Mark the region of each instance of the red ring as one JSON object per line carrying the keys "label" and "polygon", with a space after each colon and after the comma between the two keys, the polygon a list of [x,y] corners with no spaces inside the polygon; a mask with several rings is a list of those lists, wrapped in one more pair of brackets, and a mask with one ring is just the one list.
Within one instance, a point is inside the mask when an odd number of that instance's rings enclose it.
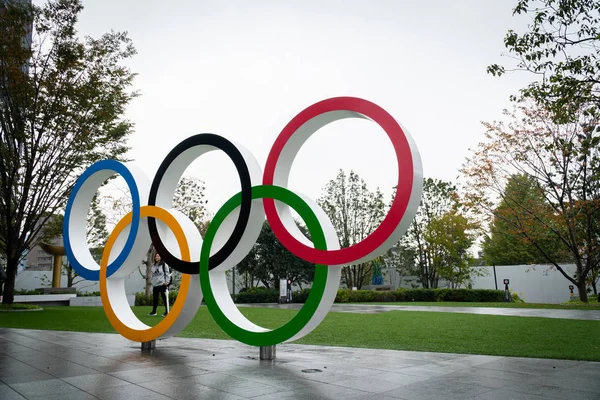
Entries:
{"label": "red ring", "polygon": [[338,97],[324,100],[310,106],[301,112],[288,123],[277,138],[269,154],[265,167],[263,178],[263,185],[273,185],[275,170],[277,162],[284,147],[293,134],[305,123],[322,114],[333,111],[344,110],[357,112],[373,120],[386,132],[392,143],[398,161],[398,176],[397,191],[390,209],[388,213],[378,228],[370,235],[360,242],[346,248],[335,250],[320,250],[304,245],[291,235],[284,226],[276,210],[274,199],[263,199],[265,214],[274,234],[283,245],[295,255],[309,262],[327,265],[349,264],[371,253],[381,246],[395,231],[407,209],[413,186],[414,172],[412,154],[408,140],[402,129],[392,116],[376,104],[363,99],[351,97]]}

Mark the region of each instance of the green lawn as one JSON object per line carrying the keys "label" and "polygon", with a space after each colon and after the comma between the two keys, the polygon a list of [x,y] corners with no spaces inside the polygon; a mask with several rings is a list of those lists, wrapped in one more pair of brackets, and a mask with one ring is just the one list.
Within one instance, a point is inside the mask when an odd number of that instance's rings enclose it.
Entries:
{"label": "green lawn", "polygon": [[[598,340],[600,322],[557,319],[407,311],[392,311],[379,314],[362,314],[330,312],[320,326],[297,343],[387,349],[496,355],[600,361],[600,344]],[[0,327],[115,333],[101,307],[47,307],[44,311],[29,313],[0,313]],[[230,339],[215,323],[204,305],[190,324],[179,336],[197,338]],[[266,327],[273,328],[284,323],[294,315],[297,311],[282,309],[241,308],[241,312],[253,321]],[[146,317],[149,307],[134,307],[134,312],[146,323],[153,324],[159,321],[161,317]]]}
{"label": "green lawn", "polygon": [[566,309],[570,310],[574,309],[581,310],[600,310],[600,303],[590,303],[587,305],[572,304],[574,305],[552,304],[530,303],[511,303],[499,302],[497,303],[481,302],[402,302],[364,302],[360,303],[343,303],[346,304],[362,304],[367,305],[371,304],[382,305],[417,306],[459,307],[481,307],[504,308],[523,308],[546,309]]}

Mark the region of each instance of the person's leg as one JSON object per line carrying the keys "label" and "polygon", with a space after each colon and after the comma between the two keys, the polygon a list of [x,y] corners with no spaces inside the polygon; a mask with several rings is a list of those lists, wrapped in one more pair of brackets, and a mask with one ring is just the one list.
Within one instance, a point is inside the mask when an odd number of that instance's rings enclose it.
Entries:
{"label": "person's leg", "polygon": [[147,315],[156,315],[156,312],[158,305],[159,292],[157,287],[153,287],[153,307],[152,311]]}
{"label": "person's leg", "polygon": [[165,307],[165,313],[162,315],[165,316],[168,314],[168,300],[166,296],[166,288],[165,286],[163,290],[161,290],[161,295],[163,302],[163,303]]}

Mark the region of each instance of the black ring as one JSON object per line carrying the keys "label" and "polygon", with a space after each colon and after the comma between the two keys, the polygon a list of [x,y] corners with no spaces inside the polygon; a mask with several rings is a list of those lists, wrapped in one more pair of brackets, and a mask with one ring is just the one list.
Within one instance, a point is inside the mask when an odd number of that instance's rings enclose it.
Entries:
{"label": "black ring", "polygon": [[[162,179],[175,159],[188,149],[202,145],[208,145],[222,150],[233,162],[239,174],[241,186],[241,203],[239,215],[234,229],[230,237],[221,249],[209,258],[209,270],[216,268],[231,255],[241,240],[249,220],[252,198],[252,184],[248,167],[241,153],[233,143],[223,137],[215,134],[203,133],[188,138],[177,145],[167,156],[161,164],[154,178],[149,192],[148,205],[155,206],[158,192]],[[152,243],[167,265],[180,272],[188,274],[199,274],[199,262],[186,262],[176,257],[169,252],[160,238],[158,232],[155,218],[148,218],[148,226]]]}

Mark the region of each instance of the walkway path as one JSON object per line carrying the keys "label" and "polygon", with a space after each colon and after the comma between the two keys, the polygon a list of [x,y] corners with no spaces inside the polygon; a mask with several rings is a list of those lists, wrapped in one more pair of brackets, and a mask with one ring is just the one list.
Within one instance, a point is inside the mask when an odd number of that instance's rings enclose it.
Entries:
{"label": "walkway path", "polygon": [[[390,311],[414,311],[437,312],[460,313],[511,316],[534,317],[565,319],[588,320],[595,320],[600,321],[600,310],[572,310],[550,309],[510,308],[476,307],[454,307],[432,306],[377,305],[365,304],[342,304],[333,304],[331,312],[372,313],[378,313]],[[238,307],[282,308],[291,309],[299,309],[303,305],[298,303],[284,304],[275,304],[260,303],[256,304],[237,304]]]}
{"label": "walkway path", "polygon": [[87,333],[12,329],[0,328],[0,400],[42,399],[46,400],[83,399],[165,400],[170,399],[313,399],[444,400],[469,399],[492,400],[514,399],[525,400],[559,399],[596,400],[600,398],[600,363],[575,361],[383,350],[285,344],[277,346],[277,359],[273,361],[258,361],[258,349],[234,341],[174,338],[157,342],[157,349],[150,353],[141,351],[139,343],[131,342],[116,334]]}

